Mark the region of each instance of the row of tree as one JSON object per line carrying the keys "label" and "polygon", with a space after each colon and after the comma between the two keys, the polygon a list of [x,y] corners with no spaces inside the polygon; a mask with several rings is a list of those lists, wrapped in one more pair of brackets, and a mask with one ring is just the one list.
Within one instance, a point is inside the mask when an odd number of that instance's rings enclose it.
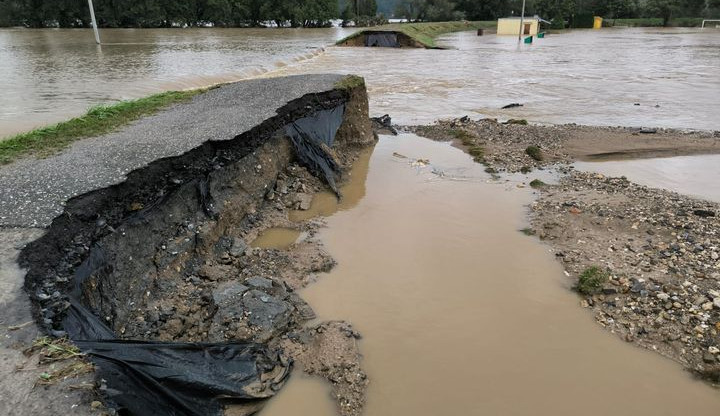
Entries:
{"label": "row of tree", "polygon": [[[477,20],[491,20],[519,13],[523,0],[93,0],[100,27],[162,27],[211,25],[223,27],[234,27],[266,25],[270,22],[277,26],[308,27],[328,26],[331,19],[341,18],[346,21],[374,22],[379,10],[398,18],[404,18],[414,21]],[[720,15],[720,0],[527,0],[526,13],[538,15],[561,23],[577,15],[598,15],[612,18],[663,17],[667,23],[671,16],[715,17]],[[55,27],[88,27],[90,23],[87,0],[0,0],[0,26]]]}
{"label": "row of tree", "polygon": [[[340,16],[338,0],[94,0],[94,4],[98,25],[102,27],[160,27],[213,25],[223,27],[231,27],[256,26],[270,22],[282,26],[320,27],[329,25],[329,21]],[[0,26],[21,25],[37,28],[44,27],[87,27],[91,24],[87,0],[0,0]]]}
{"label": "row of tree", "polygon": [[[664,17],[667,22],[671,16],[698,17],[720,17],[720,0],[527,0],[526,5],[526,14],[537,14],[549,20],[566,21],[576,15],[595,15],[613,18]],[[498,18],[518,14],[522,6],[522,0],[384,0],[395,4],[395,16],[415,20],[455,20],[459,19],[478,20],[494,20]]]}

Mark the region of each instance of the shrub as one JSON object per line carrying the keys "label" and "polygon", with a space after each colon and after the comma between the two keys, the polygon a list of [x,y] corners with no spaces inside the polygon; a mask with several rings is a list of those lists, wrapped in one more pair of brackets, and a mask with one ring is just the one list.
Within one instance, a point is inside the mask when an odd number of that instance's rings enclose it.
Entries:
{"label": "shrub", "polygon": [[534,146],[528,146],[525,151],[527,155],[528,155],[533,159],[537,161],[542,161],[543,159],[543,155],[539,147],[532,145]]}

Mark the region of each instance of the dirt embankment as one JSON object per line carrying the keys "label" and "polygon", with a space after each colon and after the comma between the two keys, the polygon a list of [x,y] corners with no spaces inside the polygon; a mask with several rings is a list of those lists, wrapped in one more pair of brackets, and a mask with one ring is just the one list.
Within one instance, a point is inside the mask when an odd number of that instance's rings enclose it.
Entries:
{"label": "dirt embankment", "polygon": [[677,361],[706,380],[720,383],[720,205],[670,192],[634,184],[623,178],[609,178],[598,174],[575,171],[566,165],[577,159],[623,158],[720,153],[720,136],[718,132],[642,131],[635,129],[576,126],[536,126],[458,119],[410,129],[431,138],[445,140],[456,140],[492,172],[528,172],[557,164],[565,174],[557,185],[536,184],[539,198],[530,208],[531,228],[523,231],[533,234],[551,246],[573,284],[579,289],[582,306],[593,310],[598,323],[627,341],[657,352]]}
{"label": "dirt embankment", "polygon": [[[294,223],[287,217],[294,209],[306,209],[313,195],[340,181],[361,150],[374,144],[376,138],[371,130],[364,84],[355,82],[331,91],[305,96],[278,109],[278,115],[230,141],[209,142],[183,155],[160,160],[129,174],[126,182],[70,199],[63,214],[54,220],[46,234],[23,249],[20,261],[28,270],[25,286],[34,304],[38,323],[53,336],[73,335],[66,317],[76,299],[120,339],[177,342],[244,342],[262,345],[282,356],[280,363],[295,360],[309,373],[320,374],[330,381],[342,415],[358,415],[363,407],[366,378],[360,366],[360,356],[355,340],[359,335],[345,322],[329,322],[310,329],[304,325],[315,316],[311,307],[294,292],[312,281],[315,273],[329,270],[335,264],[314,235],[322,223],[316,220]],[[279,226],[305,231],[306,237],[286,250],[253,248],[249,245],[263,230]],[[332,141],[326,144],[306,139],[314,126],[318,132],[331,131]],[[253,406],[235,409],[234,414],[248,414],[257,409]],[[112,380],[107,380],[109,391],[113,390]],[[321,359],[332,354],[333,360]]]}

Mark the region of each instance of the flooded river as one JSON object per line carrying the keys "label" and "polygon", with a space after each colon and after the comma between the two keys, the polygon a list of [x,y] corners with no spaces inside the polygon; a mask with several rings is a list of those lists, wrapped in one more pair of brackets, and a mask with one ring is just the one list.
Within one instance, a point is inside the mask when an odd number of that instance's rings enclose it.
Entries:
{"label": "flooded river", "polygon": [[[322,54],[317,50],[348,34],[348,29],[209,29],[105,30],[100,34],[106,44],[98,48],[93,42],[90,30],[0,30],[0,77],[3,81],[3,93],[0,97],[0,137],[80,114],[92,105],[145,96],[162,90],[192,88],[255,76],[312,73],[356,73],[367,77],[373,114],[389,113],[400,123],[422,123],[465,114],[476,117],[525,118],[534,122],[720,129],[717,98],[720,93],[720,35],[715,30],[673,29],[634,29],[578,30],[537,39],[534,44],[518,46],[515,37],[478,36],[469,32],[447,35],[439,42],[452,50],[375,49],[330,47]],[[503,111],[499,108],[514,101],[525,106]]]}
{"label": "flooded river", "polygon": [[[716,415],[720,406],[719,392],[693,379],[673,362],[623,342],[600,328],[589,314],[581,309],[558,262],[545,246],[517,231],[524,227],[525,207],[532,199],[531,190],[492,182],[481,166],[455,147],[408,135],[382,138],[370,160],[364,198],[353,208],[331,215],[321,236],[339,266],[301,293],[322,319],[347,319],[364,335],[360,345],[370,382],[366,415],[579,415],[676,415],[683,414]],[[296,376],[261,416],[286,416],[302,405],[305,414],[332,416],[327,389],[315,380]],[[430,158],[430,166],[412,166],[411,160]],[[410,159],[397,158],[394,153],[405,155]]]}

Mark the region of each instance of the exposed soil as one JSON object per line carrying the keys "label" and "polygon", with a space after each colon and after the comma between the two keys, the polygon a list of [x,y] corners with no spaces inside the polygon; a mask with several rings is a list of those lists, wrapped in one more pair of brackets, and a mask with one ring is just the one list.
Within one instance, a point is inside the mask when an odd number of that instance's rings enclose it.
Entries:
{"label": "exposed soil", "polygon": [[[370,127],[365,88],[361,85],[303,97],[278,110],[278,116],[228,142],[210,142],[177,158],[164,159],[129,174],[126,182],[69,200],[64,214],[54,220],[47,234],[30,244],[22,253],[21,263],[29,268],[25,285],[34,303],[39,324],[51,335],[64,337],[63,318],[69,305],[67,298],[77,285],[83,305],[103,321],[120,339],[183,342],[250,342],[266,345],[289,362],[296,358],[308,372],[324,375],[332,384],[342,415],[358,415],[363,407],[366,378],[340,378],[338,370],[327,371],[313,367],[313,359],[332,355],[339,369],[352,369],[353,374],[361,374],[357,344],[347,344],[341,336],[351,329],[343,323],[326,323],[307,331],[303,326],[315,316],[311,308],[294,291],[313,281],[316,273],[327,271],[335,264],[314,235],[323,222],[313,219],[295,223],[289,220],[290,211],[308,209],[314,193],[328,189],[328,162],[332,168],[346,173],[362,149],[373,144],[376,138]],[[301,166],[289,140],[283,135],[285,126],[318,111],[335,111],[341,105],[344,111],[332,148],[320,145],[320,151],[330,156],[316,165]],[[274,226],[302,230],[305,237],[285,250],[250,248],[250,244],[260,233]],[[232,414],[250,414],[258,409],[252,406]]]}
{"label": "exposed soil", "polygon": [[[498,123],[492,120],[473,121],[464,118],[439,122],[431,126],[409,127],[419,134],[438,140],[455,140],[479,161],[485,163],[491,172],[525,172],[557,165],[565,174],[557,185],[538,184],[539,198],[530,208],[531,228],[524,232],[533,234],[551,246],[573,285],[584,271],[593,266],[598,267],[603,278],[583,294],[580,305],[593,310],[599,323],[623,339],[671,358],[708,381],[720,383],[720,205],[670,192],[634,184],[623,178],[608,178],[598,174],[574,171],[566,165],[578,159],[627,158],[683,155],[720,152],[720,132],[642,131],[637,129],[576,126],[539,126]],[[533,145],[540,149],[540,157],[533,158],[526,149]]]}

